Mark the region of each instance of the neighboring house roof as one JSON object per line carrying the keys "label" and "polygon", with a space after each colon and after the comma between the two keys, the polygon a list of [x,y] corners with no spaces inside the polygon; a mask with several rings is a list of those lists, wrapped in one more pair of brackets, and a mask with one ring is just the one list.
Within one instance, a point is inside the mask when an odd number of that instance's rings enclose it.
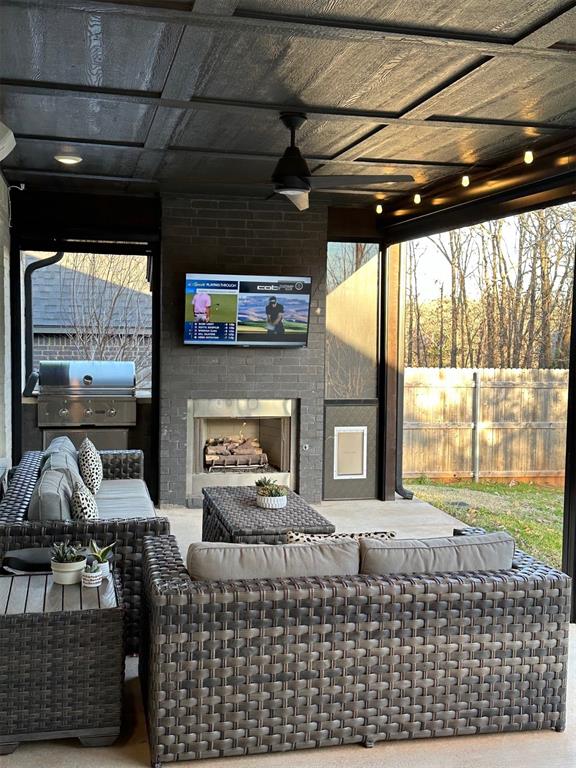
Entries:
{"label": "neighboring house roof", "polygon": [[[97,309],[102,316],[111,313],[107,326],[110,330],[138,330],[145,333],[151,332],[152,322],[152,301],[146,278],[146,256],[114,256],[113,259],[122,259],[120,278],[116,280],[109,256],[103,256],[102,268],[94,261],[87,263],[73,254],[65,254],[62,261],[35,271],[32,277],[33,324],[35,333],[68,333],[79,326],[83,303],[87,303],[87,317]],[[25,257],[25,266],[43,257],[27,253]]]}

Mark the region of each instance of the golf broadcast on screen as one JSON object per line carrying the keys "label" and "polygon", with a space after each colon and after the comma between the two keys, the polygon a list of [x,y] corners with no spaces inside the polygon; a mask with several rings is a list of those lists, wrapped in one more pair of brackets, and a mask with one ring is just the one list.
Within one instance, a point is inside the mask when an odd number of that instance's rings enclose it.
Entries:
{"label": "golf broadcast on screen", "polygon": [[184,343],[192,345],[291,346],[303,346],[307,345],[311,291],[311,277],[212,275],[190,273],[186,275],[186,293]]}

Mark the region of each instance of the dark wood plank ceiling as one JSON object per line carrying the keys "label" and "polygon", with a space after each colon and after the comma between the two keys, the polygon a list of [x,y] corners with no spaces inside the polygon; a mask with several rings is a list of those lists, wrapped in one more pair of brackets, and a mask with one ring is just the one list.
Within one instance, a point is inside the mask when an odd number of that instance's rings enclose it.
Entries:
{"label": "dark wood plank ceiling", "polygon": [[[1,166],[8,179],[39,188],[91,190],[108,188],[142,194],[169,190],[267,196],[272,189],[268,179],[289,138],[277,117],[282,109],[304,111],[310,118],[298,135],[298,144],[318,174],[411,173],[415,182],[364,188],[361,183],[343,194],[313,193],[320,199],[354,205],[370,203],[377,192],[393,199],[462,174],[494,165],[517,153],[571,137],[576,125],[576,3],[563,0],[428,0],[425,4],[411,0],[151,0],[2,0],[0,7],[0,117],[16,133],[17,147]],[[64,168],[53,157],[62,151],[82,156],[82,164]]]}

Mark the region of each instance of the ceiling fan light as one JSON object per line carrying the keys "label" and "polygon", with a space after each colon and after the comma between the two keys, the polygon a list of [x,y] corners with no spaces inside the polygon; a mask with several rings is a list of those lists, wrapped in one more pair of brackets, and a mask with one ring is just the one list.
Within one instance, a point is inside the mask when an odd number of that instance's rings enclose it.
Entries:
{"label": "ceiling fan light", "polygon": [[297,196],[302,194],[307,191],[302,189],[286,187],[287,188],[276,188],[276,193],[284,195],[289,197],[292,196]]}

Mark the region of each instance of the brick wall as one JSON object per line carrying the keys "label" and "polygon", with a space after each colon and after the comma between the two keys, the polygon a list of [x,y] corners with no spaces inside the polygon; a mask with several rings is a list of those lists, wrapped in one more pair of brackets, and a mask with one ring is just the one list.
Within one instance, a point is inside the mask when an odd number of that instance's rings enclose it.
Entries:
{"label": "brick wall", "polygon": [[[220,397],[298,398],[300,402],[300,424],[299,445],[308,444],[309,450],[299,454],[299,491],[310,501],[320,500],[322,491],[325,303],[325,276],[327,229],[327,209],[317,204],[302,214],[282,200],[255,200],[180,196],[163,198],[162,251],[161,395],[161,433],[160,498],[164,503],[185,503],[187,400],[193,398]],[[252,349],[184,346],[183,341],[185,273],[194,271],[211,273],[309,275],[313,278],[309,347],[298,349]]]}
{"label": "brick wall", "polygon": [[80,359],[80,353],[77,347],[67,335],[61,334],[35,333],[34,336],[33,361],[33,367],[38,368],[39,362],[43,360],[69,360]]}

